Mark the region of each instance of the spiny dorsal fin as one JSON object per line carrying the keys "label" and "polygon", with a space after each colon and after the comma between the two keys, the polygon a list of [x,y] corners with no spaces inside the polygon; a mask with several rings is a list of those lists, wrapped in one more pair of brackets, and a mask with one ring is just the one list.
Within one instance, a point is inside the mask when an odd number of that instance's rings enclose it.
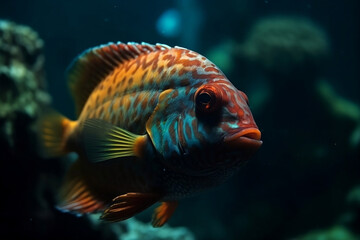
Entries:
{"label": "spiny dorsal fin", "polygon": [[126,61],[138,57],[139,55],[161,50],[169,49],[169,46],[162,44],[151,45],[143,42],[142,44],[132,42],[126,43],[119,42],[115,43],[111,42],[107,44],[88,49],[76,58],[68,68],[68,83],[75,101],[77,115],[79,115],[89,96],[96,86],[110,73],[117,67]]}

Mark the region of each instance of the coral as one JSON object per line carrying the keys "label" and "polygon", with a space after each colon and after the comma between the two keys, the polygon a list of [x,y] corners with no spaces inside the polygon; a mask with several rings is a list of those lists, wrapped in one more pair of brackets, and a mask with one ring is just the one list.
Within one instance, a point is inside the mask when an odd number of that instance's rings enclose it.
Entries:
{"label": "coral", "polygon": [[26,26],[22,26],[8,21],[1,20],[0,23],[0,127],[1,137],[5,139],[10,146],[13,146],[15,139],[14,133],[16,126],[16,119],[21,118],[25,118],[32,119],[28,123],[35,119],[43,106],[49,103],[50,99],[49,95],[44,92],[44,57],[42,53],[43,46],[43,42],[33,30]]}
{"label": "coral", "polygon": [[[38,220],[35,215],[44,213],[46,211],[36,212],[37,209],[44,206],[41,201],[42,197],[37,195],[38,190],[42,189],[43,183],[48,184],[52,181],[44,175],[40,176],[42,168],[47,168],[41,164],[37,151],[36,144],[36,132],[34,125],[42,110],[50,101],[50,97],[44,90],[44,57],[42,53],[43,47],[43,42],[33,30],[27,26],[23,26],[4,20],[0,20],[0,150],[1,154],[0,161],[2,171],[0,183],[5,194],[6,191],[6,198],[3,198],[3,209],[1,209],[2,218],[7,220],[4,228],[4,235],[11,233],[18,233],[13,230],[19,228],[23,229],[29,226],[30,222],[28,219],[34,219]],[[8,206],[14,205],[14,199],[24,199],[19,201],[18,207],[11,209]],[[39,178],[46,179],[42,183],[38,184]],[[33,228],[28,228],[28,234]]]}
{"label": "coral", "polygon": [[302,240],[323,240],[321,239],[328,240],[354,240],[359,239],[355,235],[345,228],[341,226],[336,226],[326,230],[316,231],[314,231],[295,239]]}
{"label": "coral", "polygon": [[[195,238],[193,234],[185,227],[176,227],[174,228],[167,225],[160,228],[154,228],[148,223],[144,223],[140,221],[135,218],[132,218],[125,221],[114,223],[110,225],[108,230],[113,232],[117,235],[119,240],[137,240],[141,239],[154,240],[194,240]],[[93,223],[95,228],[103,224],[99,219],[99,215],[94,215],[89,215],[89,217]]]}
{"label": "coral", "polygon": [[121,240],[135,240],[139,239],[158,240],[193,240],[195,239],[192,233],[184,227],[172,228],[168,226],[163,226],[165,227],[154,229],[150,224],[146,224],[139,221],[133,218],[127,222],[128,232],[121,236]]}
{"label": "coral", "polygon": [[241,48],[240,53],[248,59],[257,63],[266,70],[278,73],[285,74],[290,73],[296,69],[307,67],[318,67],[329,53],[329,41],[326,35],[322,29],[308,19],[285,17],[274,17],[262,19],[254,25]]}

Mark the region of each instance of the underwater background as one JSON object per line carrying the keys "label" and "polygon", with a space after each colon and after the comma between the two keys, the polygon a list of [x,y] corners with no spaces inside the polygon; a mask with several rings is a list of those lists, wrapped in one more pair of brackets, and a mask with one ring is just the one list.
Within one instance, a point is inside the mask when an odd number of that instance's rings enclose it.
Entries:
{"label": "underwater background", "polygon": [[[1,217],[0,232],[2,240],[23,237],[30,239],[210,239],[360,239],[360,2],[355,0],[337,1],[234,0],[222,1],[181,0],[163,1],[132,1],[102,0],[77,1],[16,0],[0,2],[0,111]],[[44,159],[37,151],[36,120],[42,112],[50,106],[67,116],[75,118],[75,109],[65,78],[66,69],[75,57],[86,49],[98,45],[116,41],[159,43],[191,49],[207,57],[219,67],[236,87],[248,95],[252,112],[262,134],[263,146],[238,173],[222,185],[180,202],[178,209],[165,227],[157,229],[151,227],[149,223],[152,208],[127,221],[119,223],[105,223],[97,220],[98,216],[80,217],[58,211],[55,207],[55,196],[72,155],[61,159]]]}

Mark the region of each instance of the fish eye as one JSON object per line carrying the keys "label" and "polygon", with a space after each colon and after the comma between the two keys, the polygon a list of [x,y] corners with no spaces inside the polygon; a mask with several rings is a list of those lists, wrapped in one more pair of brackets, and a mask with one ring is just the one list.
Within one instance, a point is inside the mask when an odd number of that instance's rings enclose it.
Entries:
{"label": "fish eye", "polygon": [[212,99],[211,95],[207,92],[202,92],[202,94],[201,92],[197,98],[198,103],[204,105],[208,106]]}
{"label": "fish eye", "polygon": [[209,86],[205,86],[203,87],[198,89],[196,93],[195,92],[195,97],[196,107],[198,111],[206,113],[210,113],[215,111],[218,110],[219,106],[220,99],[219,98],[219,94],[217,94],[217,89],[213,87]]}

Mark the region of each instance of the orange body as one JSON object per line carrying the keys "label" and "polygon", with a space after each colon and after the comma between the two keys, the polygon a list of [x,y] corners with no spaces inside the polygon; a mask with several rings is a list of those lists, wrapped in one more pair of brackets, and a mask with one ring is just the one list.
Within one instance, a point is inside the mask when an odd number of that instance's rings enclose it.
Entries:
{"label": "orange body", "polygon": [[69,169],[61,191],[59,208],[65,211],[84,213],[103,211],[102,219],[113,221],[124,220],[147,208],[156,202],[161,201],[162,205],[156,209],[153,218],[153,225],[157,227],[163,225],[171,216],[177,205],[177,200],[221,183],[229,177],[261,144],[259,131],[252,117],[245,94],[235,88],[218,68],[206,58],[192,51],[181,48],[173,48],[163,45],[112,43],[88,50],[78,57],[69,68],[69,82],[75,101],[78,117],[77,121],[71,121],[58,114],[53,114],[42,121],[42,133],[45,147],[50,154],[59,155],[75,151],[80,157]]}

